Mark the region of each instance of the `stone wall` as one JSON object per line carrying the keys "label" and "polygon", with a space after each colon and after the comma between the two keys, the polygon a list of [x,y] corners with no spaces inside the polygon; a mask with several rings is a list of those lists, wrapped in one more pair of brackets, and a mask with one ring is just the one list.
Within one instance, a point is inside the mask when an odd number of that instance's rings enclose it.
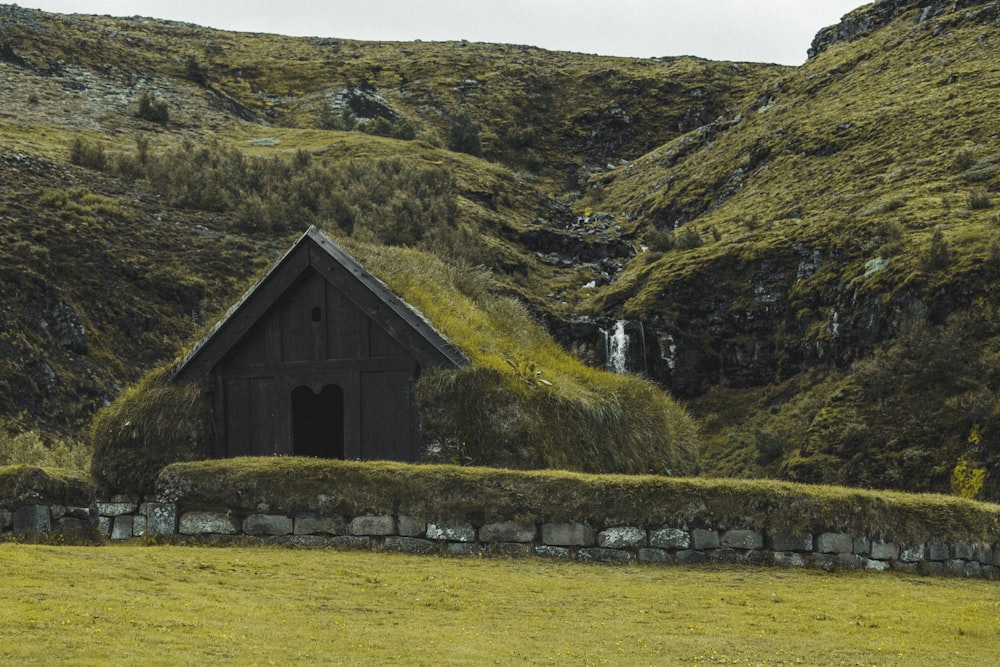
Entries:
{"label": "stone wall", "polygon": [[[399,514],[370,514],[350,516],[312,512],[242,514],[232,511],[180,511],[174,502],[141,502],[136,498],[114,497],[111,502],[98,502],[93,510],[93,521],[105,539],[122,540],[139,537],[220,541],[246,539],[300,546],[375,549],[419,554],[423,553],[550,558],[603,563],[697,564],[716,563],[820,568],[829,571],[838,569],[897,570],[916,573],[973,577],[1000,578],[1000,544],[936,543],[905,544],[873,540],[861,535],[833,532],[786,534],[739,528],[726,530],[684,526],[593,525],[579,522],[536,522],[514,519],[478,524],[465,520],[430,520]],[[9,518],[3,529],[17,532],[29,525],[42,532],[47,512],[54,531],[67,524],[60,522],[79,516],[57,508],[30,506],[11,527]]]}

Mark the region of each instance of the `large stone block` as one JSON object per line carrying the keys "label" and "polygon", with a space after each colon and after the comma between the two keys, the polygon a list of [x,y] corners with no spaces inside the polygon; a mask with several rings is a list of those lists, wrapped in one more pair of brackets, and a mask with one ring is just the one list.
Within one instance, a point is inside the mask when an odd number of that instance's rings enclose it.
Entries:
{"label": "large stone block", "polygon": [[926,544],[918,544],[900,549],[899,556],[899,560],[908,563],[915,563],[927,559],[928,548]]}
{"label": "large stone block", "polygon": [[544,545],[540,545],[535,547],[534,551],[535,555],[545,558],[550,558],[568,560],[572,558],[572,551],[568,548],[556,546]]}
{"label": "large stone block", "polygon": [[691,549],[692,550],[680,550],[674,554],[677,563],[686,564],[697,564],[704,563],[707,559],[705,552]]}
{"label": "large stone block", "polygon": [[395,519],[389,515],[366,515],[357,517],[351,521],[350,528],[350,534],[356,536],[380,536],[397,534],[397,527]]}
{"label": "large stone block", "polygon": [[51,531],[51,520],[50,507],[43,505],[30,505],[19,508],[13,512],[12,521],[13,531],[16,536],[32,536],[46,534]]}
{"label": "large stone block", "polygon": [[764,540],[762,534],[754,530],[733,529],[725,532],[720,539],[721,546],[731,548],[746,550],[757,550],[763,548]]}
{"label": "large stone block", "polygon": [[609,528],[600,532],[597,537],[597,543],[598,547],[614,549],[624,549],[647,546],[647,535],[645,530],[641,528],[628,526],[623,527],[615,527]]}
{"label": "large stone block", "polygon": [[668,527],[664,527],[659,529],[651,531],[649,538],[649,544],[654,547],[674,550],[690,548],[690,532],[678,528]]}
{"label": "large stone block", "polygon": [[566,547],[575,546],[589,547],[595,545],[595,531],[590,525],[583,523],[547,523],[542,525],[542,541],[545,545]]}
{"label": "large stone block", "polygon": [[271,536],[290,535],[293,531],[293,520],[289,517],[284,515],[252,514],[247,517],[243,523],[243,532],[248,535],[257,536]]}
{"label": "large stone block", "polygon": [[775,552],[773,555],[773,563],[778,566],[802,568],[806,566],[806,562],[802,553],[789,551],[787,552]]}
{"label": "large stone block", "polygon": [[178,530],[178,517],[177,506],[173,503],[167,503],[151,502],[146,504],[146,534],[150,536],[159,537],[171,537],[177,534]]}
{"label": "large stone block", "polygon": [[426,521],[417,518],[404,515],[398,517],[397,525],[398,535],[406,537],[420,537],[425,535],[427,526]]}
{"label": "large stone block", "polygon": [[892,542],[872,542],[870,558],[877,560],[881,560],[885,561],[898,559],[899,555],[899,549],[898,545]]}
{"label": "large stone block", "polygon": [[447,542],[445,548],[448,554],[459,556],[481,556],[485,549],[482,544],[475,542]]}
{"label": "large stone block", "polygon": [[317,513],[300,513],[295,516],[293,526],[293,533],[296,535],[315,535],[319,534],[334,535],[342,534],[346,532],[346,521],[339,515],[324,515]]}
{"label": "large stone block", "polygon": [[670,563],[674,561],[669,551],[659,548],[650,548],[649,547],[639,549],[638,554],[638,561],[644,563]]}
{"label": "large stone block", "polygon": [[700,529],[695,529],[691,531],[692,541],[692,548],[696,550],[715,549],[720,548],[720,541],[718,532],[714,530]]}
{"label": "large stone block", "polygon": [[134,515],[128,514],[122,514],[113,517],[111,536],[111,540],[124,540],[133,537],[134,523]]}
{"label": "large stone block", "polygon": [[779,552],[810,552],[813,548],[813,534],[806,532],[801,533],[785,531],[778,531],[770,535],[770,545],[772,550]]}
{"label": "large stone block", "polygon": [[625,563],[634,561],[634,556],[630,551],[612,548],[594,547],[590,548],[583,548],[578,551],[578,560],[589,562],[618,563]]}
{"label": "large stone block", "polygon": [[434,540],[456,542],[476,542],[476,532],[474,527],[467,521],[446,521],[444,522],[429,522],[426,531],[426,538]]}
{"label": "large stone block", "polygon": [[205,535],[214,534],[231,535],[239,533],[241,526],[231,513],[198,511],[183,513],[180,519],[179,533],[186,535]]}
{"label": "large stone block", "polygon": [[498,542],[487,545],[487,551],[490,555],[497,556],[515,558],[523,558],[530,557],[533,553],[532,544],[525,542]]}
{"label": "large stone block", "polygon": [[982,564],[989,564],[992,562],[993,556],[992,548],[988,545],[982,544],[977,544],[974,548],[974,560]]}
{"label": "large stone block", "polygon": [[90,527],[89,523],[75,517],[69,516],[65,516],[53,522],[53,530],[58,533],[64,535],[86,536],[90,531]]}
{"label": "large stone block", "polygon": [[928,550],[928,557],[930,561],[938,562],[947,560],[951,557],[950,546],[945,543],[930,543]]}
{"label": "large stone block", "polygon": [[12,520],[13,514],[8,510],[4,509],[0,509],[0,532],[4,532],[12,530]]}
{"label": "large stone block", "polygon": [[96,506],[98,513],[102,516],[114,517],[119,515],[132,514],[136,513],[138,509],[138,503],[134,502],[97,502]]}
{"label": "large stone block", "polygon": [[974,557],[974,547],[968,543],[956,543],[954,546],[955,559],[968,560],[972,560]]}
{"label": "large stone block", "polygon": [[534,523],[528,523],[513,521],[485,524],[480,530],[480,541],[488,543],[500,542],[507,543],[525,543],[532,542],[537,537],[537,528]]}
{"label": "large stone block", "polygon": [[841,533],[821,533],[816,540],[816,550],[820,553],[826,554],[847,553],[852,553],[854,549],[854,540],[849,534]]}
{"label": "large stone block", "polygon": [[881,571],[887,571],[892,567],[889,561],[869,558],[864,560],[864,565],[866,570]]}
{"label": "large stone block", "polygon": [[862,569],[865,564],[865,558],[855,554],[841,553],[837,555],[837,561],[839,566],[846,569]]}
{"label": "large stone block", "polygon": [[396,551],[406,553],[419,554],[431,552],[437,547],[436,543],[430,540],[404,536],[389,536],[385,538],[384,547],[387,551]]}

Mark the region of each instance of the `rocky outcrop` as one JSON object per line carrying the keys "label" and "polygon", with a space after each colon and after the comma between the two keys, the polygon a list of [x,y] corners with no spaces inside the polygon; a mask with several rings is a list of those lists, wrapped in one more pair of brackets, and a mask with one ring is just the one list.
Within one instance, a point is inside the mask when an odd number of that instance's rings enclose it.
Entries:
{"label": "rocky outcrop", "polygon": [[[916,26],[942,16],[962,11],[960,20],[972,20],[980,23],[995,22],[1000,14],[1000,7],[997,3],[983,0],[881,0],[846,14],[838,24],[824,28],[817,33],[808,51],[808,57],[813,58],[839,42],[851,42],[861,39],[906,13],[917,8],[913,21]],[[941,26],[935,26],[935,34],[941,30]]]}

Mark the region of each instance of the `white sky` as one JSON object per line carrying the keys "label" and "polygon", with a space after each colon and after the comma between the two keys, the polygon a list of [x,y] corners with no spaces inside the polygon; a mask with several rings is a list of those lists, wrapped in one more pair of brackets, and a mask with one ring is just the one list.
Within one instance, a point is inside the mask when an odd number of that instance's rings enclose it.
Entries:
{"label": "white sky", "polygon": [[158,17],[229,30],[368,40],[431,41],[461,40],[532,45],[548,49],[636,57],[694,55],[716,60],[754,61],[799,65],[805,61],[807,49],[818,30],[834,23],[867,0],[282,0],[241,0],[233,3],[216,0],[24,0],[20,5],[52,12]]}

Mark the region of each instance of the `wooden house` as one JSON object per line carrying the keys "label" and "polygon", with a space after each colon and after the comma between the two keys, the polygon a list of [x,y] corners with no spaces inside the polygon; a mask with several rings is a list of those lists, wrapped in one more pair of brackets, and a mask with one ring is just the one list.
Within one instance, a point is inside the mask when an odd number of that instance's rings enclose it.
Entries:
{"label": "wooden house", "polygon": [[422,370],[435,366],[464,367],[469,361],[419,314],[315,227],[311,227],[254,287],[250,289],[188,354],[174,374],[174,381],[199,381],[212,396],[217,440],[214,454],[217,458],[250,455],[302,455],[328,458],[412,460],[417,456],[417,414],[411,386]]}

